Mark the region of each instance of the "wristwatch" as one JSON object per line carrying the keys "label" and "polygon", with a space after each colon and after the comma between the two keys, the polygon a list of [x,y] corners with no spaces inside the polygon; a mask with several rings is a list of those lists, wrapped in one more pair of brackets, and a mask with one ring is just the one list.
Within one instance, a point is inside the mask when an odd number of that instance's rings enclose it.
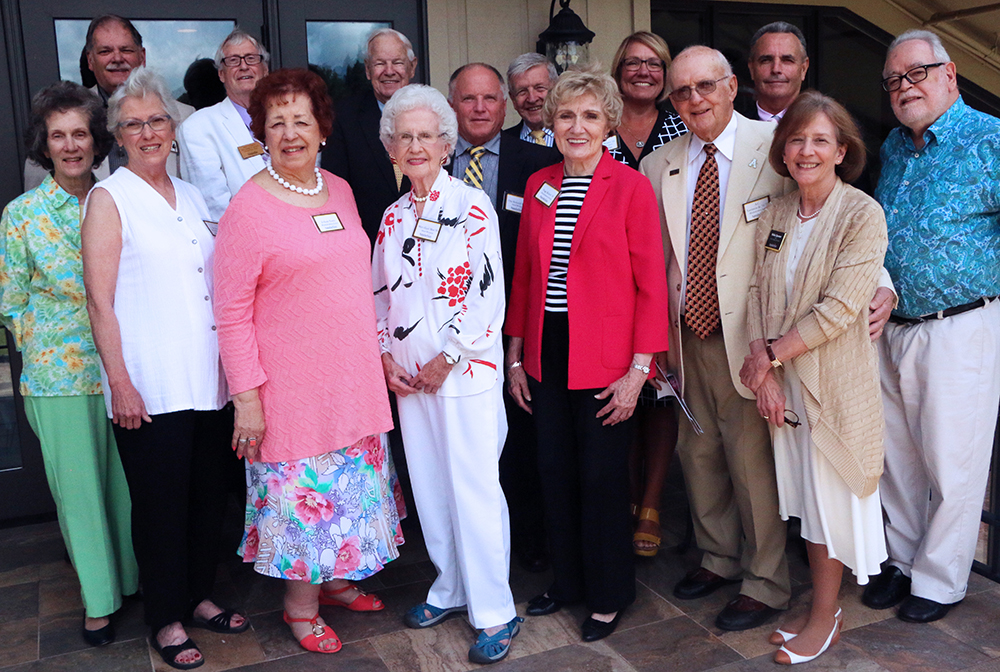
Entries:
{"label": "wristwatch", "polygon": [[631,368],[641,371],[643,374],[648,375],[651,369],[648,365],[641,365],[633,361]]}
{"label": "wristwatch", "polygon": [[461,356],[457,357],[453,357],[446,352],[442,352],[446,362],[450,365],[455,366],[460,360]]}
{"label": "wristwatch", "polygon": [[782,362],[776,357],[770,344],[765,345],[766,354],[770,361],[772,368],[778,368],[782,366]]}

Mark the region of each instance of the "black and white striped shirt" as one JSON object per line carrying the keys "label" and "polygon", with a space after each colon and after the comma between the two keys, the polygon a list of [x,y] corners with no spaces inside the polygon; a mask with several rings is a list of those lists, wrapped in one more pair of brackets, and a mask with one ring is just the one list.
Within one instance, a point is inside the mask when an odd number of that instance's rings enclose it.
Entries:
{"label": "black and white striped shirt", "polygon": [[568,313],[566,287],[569,259],[573,235],[582,205],[593,176],[580,177],[564,177],[556,206],[554,238],[546,295],[545,311]]}

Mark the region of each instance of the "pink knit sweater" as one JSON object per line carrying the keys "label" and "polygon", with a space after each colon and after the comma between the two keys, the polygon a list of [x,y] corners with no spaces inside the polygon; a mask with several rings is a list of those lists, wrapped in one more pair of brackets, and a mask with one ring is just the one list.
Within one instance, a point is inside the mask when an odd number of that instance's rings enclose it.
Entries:
{"label": "pink knit sweater", "polygon": [[[392,425],[376,334],[368,239],[362,228],[352,192],[344,180],[324,171],[323,176],[330,190],[326,205],[310,210],[287,205],[249,180],[233,199],[220,222],[215,255],[215,308],[222,361],[232,394],[258,387],[267,425],[261,446],[261,459],[268,462],[287,461],[339,450],[370,434],[388,431]],[[345,229],[321,233],[312,216],[336,212]]]}

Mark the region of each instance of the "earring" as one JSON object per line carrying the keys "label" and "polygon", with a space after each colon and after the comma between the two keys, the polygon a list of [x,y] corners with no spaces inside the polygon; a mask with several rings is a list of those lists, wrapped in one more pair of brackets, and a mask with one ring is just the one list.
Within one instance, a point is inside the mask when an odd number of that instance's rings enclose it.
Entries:
{"label": "earring", "polygon": [[396,158],[392,155],[390,154],[389,156],[391,164],[396,165]]}
{"label": "earring", "polygon": [[448,157],[447,155],[441,157],[441,166],[443,166],[447,163]]}
{"label": "earring", "polygon": [[321,143],[321,148],[326,146],[327,143],[326,140],[323,140]]}

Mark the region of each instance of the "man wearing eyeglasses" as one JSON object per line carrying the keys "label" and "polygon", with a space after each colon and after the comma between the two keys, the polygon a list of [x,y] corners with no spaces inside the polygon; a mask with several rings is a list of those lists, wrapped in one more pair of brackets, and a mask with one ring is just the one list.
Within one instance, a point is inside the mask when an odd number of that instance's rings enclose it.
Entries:
{"label": "man wearing eyeglasses", "polygon": [[900,126],[891,132],[881,148],[882,173],[875,195],[885,210],[889,239],[885,262],[898,290],[899,302],[879,343],[885,419],[885,466],[879,489],[887,517],[886,532],[889,560],[882,573],[864,590],[863,603],[878,610],[901,604],[897,616],[904,621],[924,623],[940,619],[965,596],[979,532],[981,511],[988,479],[1000,389],[1000,274],[1000,120],[966,106],[959,92],[955,66],[937,36],[927,31],[910,31],[899,36],[889,47],[882,82]]}
{"label": "man wearing eyeglasses", "polygon": [[255,139],[249,129],[250,119],[248,111],[250,95],[259,80],[268,74],[269,53],[251,35],[238,28],[226,37],[215,54],[215,65],[228,97],[214,105],[197,111],[178,128],[177,136],[181,151],[181,177],[200,189],[207,203],[213,220],[218,221],[228,206],[231,199],[251,176],[265,168],[264,146]]}

